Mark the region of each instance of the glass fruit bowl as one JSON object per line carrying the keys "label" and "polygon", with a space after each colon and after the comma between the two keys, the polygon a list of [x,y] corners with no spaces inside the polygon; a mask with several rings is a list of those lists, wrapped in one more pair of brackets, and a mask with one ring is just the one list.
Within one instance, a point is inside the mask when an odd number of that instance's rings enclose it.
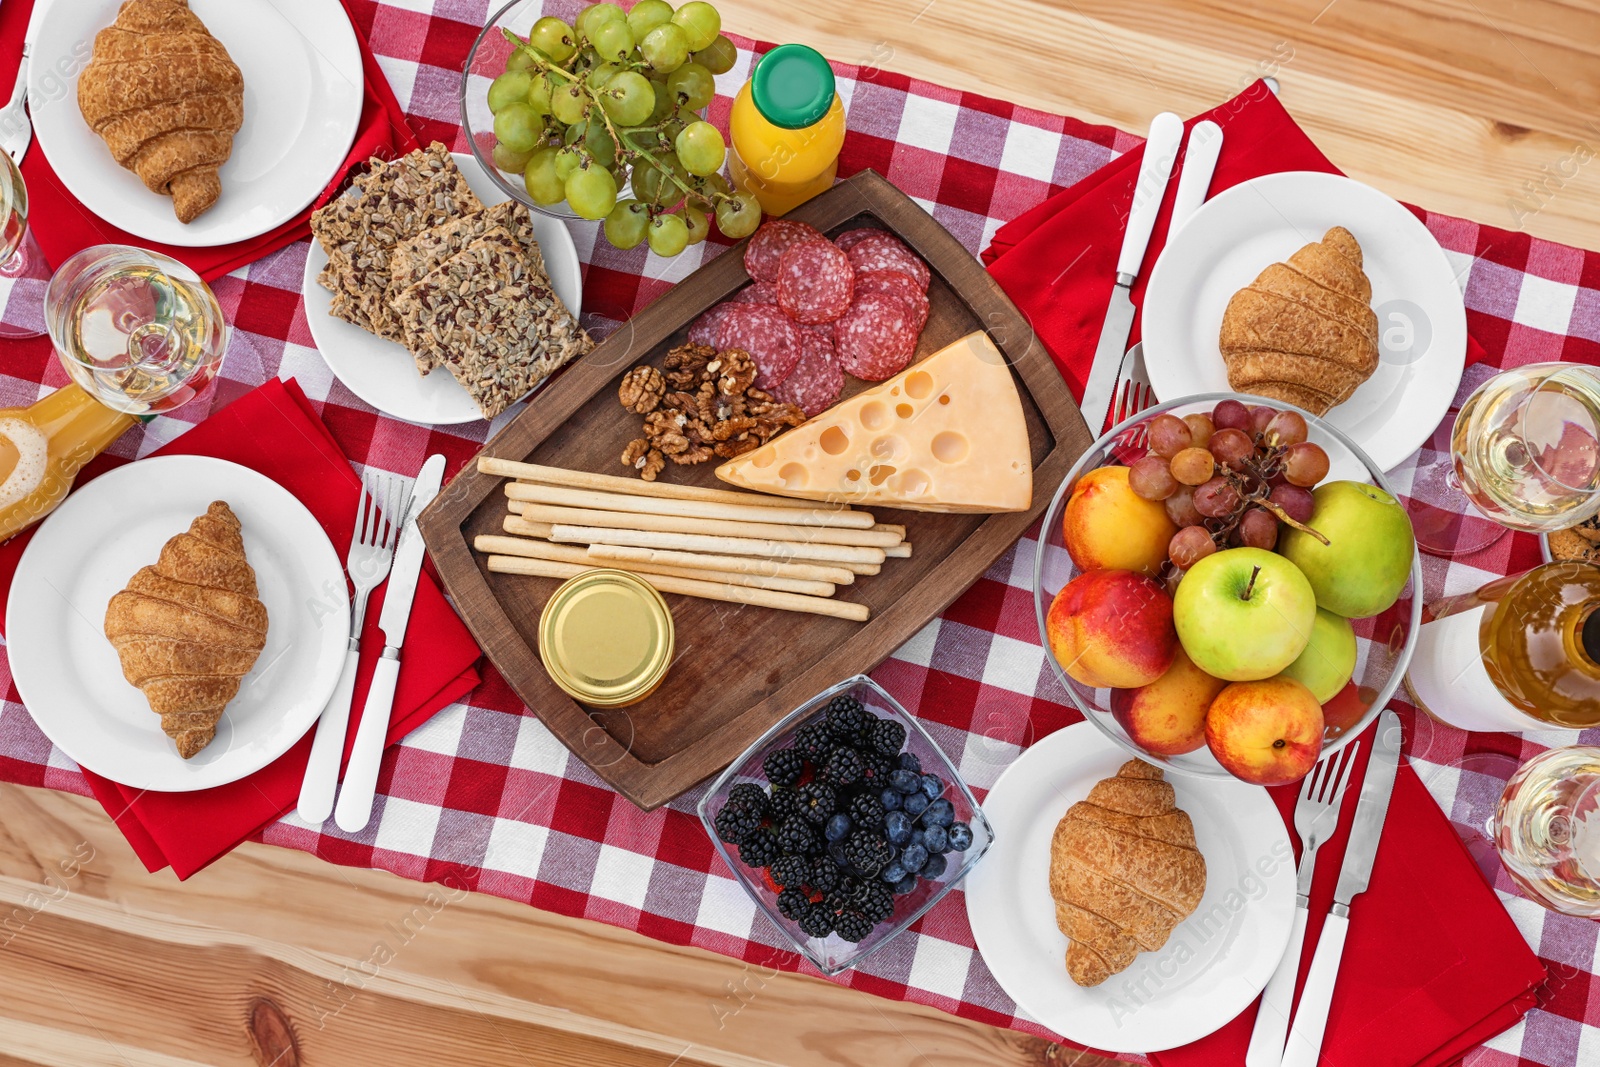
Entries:
{"label": "glass fruit bowl", "polygon": [[[716,780],[698,805],[699,816],[719,854],[750,897],[790,944],[828,976],[849,969],[899,935],[948,894],[987,852],[994,832],[953,764],[917,721],[883,689],[865,675],[858,675],[825,690],[784,718],[756,742]],[[900,751],[914,757],[922,775],[936,776],[952,809],[950,827],[967,826],[971,839],[961,850],[950,832],[950,849],[941,853],[925,847],[930,857],[909,885],[903,883],[893,895],[893,912],[857,942],[848,941],[837,932],[812,937],[780,910],[778,891],[768,869],[748,866],[740,857],[744,846],[729,845],[718,835],[717,820],[737,788],[746,792],[751,786],[773,792],[763,764],[770,753],[795,746],[798,734],[824,719],[827,706],[837,697],[855,697],[870,715],[900,724],[906,736]],[[909,842],[893,851],[892,867],[911,851]],[[815,779],[815,768],[808,762],[798,785]],[[879,794],[875,785],[854,787],[858,794]],[[781,820],[767,815],[762,825],[769,830]],[[834,863],[825,850],[811,862]],[[858,882],[890,885],[881,878],[858,878]],[[918,832],[928,833],[920,814],[914,824]],[[903,757],[888,757],[900,769]],[[899,793],[906,802],[918,794]],[[826,825],[817,827],[819,841]]]}
{"label": "glass fruit bowl", "polygon": [[[1342,480],[1372,484],[1394,496],[1393,486],[1362,449],[1331,424],[1293,405],[1257,397],[1217,393],[1199,394],[1157,405],[1114,427],[1085,452],[1065,478],[1043,518],[1035,561],[1034,596],[1039,630],[1051,669],[1085,717],[1105,734],[1140,757],[1182,773],[1211,777],[1231,776],[1205,744],[1182,754],[1157,753],[1131,736],[1123,718],[1113,713],[1112,694],[1133,692],[1092,687],[1071,677],[1052,653],[1047,615],[1057,592],[1082,573],[1066,550],[1063,520],[1072,491],[1080,478],[1101,467],[1130,465],[1145,456],[1149,424],[1160,415],[1210,414],[1220,401],[1232,399],[1300,414],[1306,420],[1308,440],[1323,447],[1329,458],[1329,471],[1319,484]],[[1414,544],[1409,577],[1393,605],[1372,618],[1351,618],[1356,640],[1356,661],[1350,682],[1324,703],[1323,755],[1339,750],[1367,727],[1387,704],[1401,682],[1420,630],[1422,577]],[[1122,516],[1109,524],[1121,537],[1134,536],[1137,516]],[[1171,592],[1178,574],[1169,561],[1160,578]],[[1218,631],[1230,627],[1228,619],[1211,624]]]}

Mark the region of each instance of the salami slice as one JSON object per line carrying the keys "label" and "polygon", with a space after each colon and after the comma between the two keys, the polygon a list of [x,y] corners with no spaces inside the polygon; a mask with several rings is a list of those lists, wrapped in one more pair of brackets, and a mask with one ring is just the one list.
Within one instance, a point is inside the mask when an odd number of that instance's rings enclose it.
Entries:
{"label": "salami slice", "polygon": [[885,232],[875,228],[860,228],[843,232],[833,242],[842,250],[848,251],[851,246],[868,236]]}
{"label": "salami slice", "polygon": [[897,270],[912,277],[925,294],[930,281],[930,272],[925,263],[893,235],[881,231],[863,237],[846,250],[851,262],[857,272],[884,270]]}
{"label": "salami slice", "polygon": [[736,293],[731,299],[735,302],[778,306],[779,302],[776,286],[769,282],[757,281],[748,285]]}
{"label": "salami slice", "polygon": [[822,236],[818,230],[807,224],[781,219],[775,219],[763,223],[746,245],[744,253],[744,266],[752,278],[762,281],[775,281],[778,273],[778,265],[784,251],[792,244],[798,241]]}
{"label": "salami slice", "polygon": [[912,277],[901,271],[865,271],[855,276],[855,293],[875,292],[888,294],[904,300],[912,310],[916,329],[919,334],[925,325],[929,314],[930,306],[928,298]]}
{"label": "salami slice", "polygon": [[723,315],[732,302],[724,302],[710,308],[699,316],[690,327],[687,334],[688,343],[715,347],[717,343],[717,330]]}
{"label": "salami slice", "polygon": [[848,312],[835,323],[836,350],[843,369],[856,377],[870,381],[881,381],[898,373],[910,363],[918,337],[912,312],[905,301],[886,293],[865,293],[858,295]]}
{"label": "salami slice", "polygon": [[784,312],[801,324],[812,325],[834,321],[849,308],[854,289],[854,270],[847,254],[823,237],[794,242],[786,249],[780,259],[776,284],[777,302]]}
{"label": "salami slice", "polygon": [[796,368],[773,392],[774,397],[781,402],[791,403],[800,408],[808,418],[816,416],[829,408],[836,402],[844,387],[844,374],[830,341],[820,333],[802,330],[803,354]]}
{"label": "salami slice", "polygon": [[726,310],[718,325],[716,345],[719,351],[739,349],[749,353],[758,368],[756,387],[769,391],[790,375],[801,358],[802,350],[801,331],[776,307],[746,303],[723,304]]}

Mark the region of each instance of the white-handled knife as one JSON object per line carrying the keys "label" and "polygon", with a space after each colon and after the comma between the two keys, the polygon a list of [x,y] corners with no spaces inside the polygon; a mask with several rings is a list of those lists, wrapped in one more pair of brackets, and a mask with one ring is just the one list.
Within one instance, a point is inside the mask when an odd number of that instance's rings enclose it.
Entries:
{"label": "white-handled knife", "polygon": [[1116,268],[1116,278],[1080,408],[1093,437],[1100,437],[1126,350],[1134,314],[1130,293],[1141,267],[1184,132],[1181,120],[1174,113],[1162,112],[1152,120],[1142,158],[1126,230]]}
{"label": "white-handled knife", "polygon": [[27,109],[27,93],[30,76],[31,59],[43,11],[49,7],[50,0],[36,0],[25,31],[21,61],[10,100],[0,110],[0,150],[4,150],[14,163],[20,165],[33,140],[33,129]]}
{"label": "white-handled knife", "polygon": [[1223,143],[1223,131],[1218,124],[1210,120],[1202,120],[1190,130],[1166,237],[1168,243],[1206,199]]}
{"label": "white-handled knife", "polygon": [[386,643],[372,679],[349,762],[334,812],[335,824],[350,834],[362,830],[370,819],[381,760],[390,721],[400,662],[400,654],[425,552],[416,518],[433,501],[441,487],[445,463],[444,456],[435,454],[425,462],[412,488],[411,503],[395,555],[379,621]]}
{"label": "white-handled knife", "polygon": [[1401,754],[1402,727],[1394,710],[1386,709],[1378,719],[1370,756],[1331,909],[1323,927],[1294,1019],[1283,1060],[1283,1067],[1317,1067],[1326,1024],[1347,933],[1351,899],[1367,889],[1386,817]]}

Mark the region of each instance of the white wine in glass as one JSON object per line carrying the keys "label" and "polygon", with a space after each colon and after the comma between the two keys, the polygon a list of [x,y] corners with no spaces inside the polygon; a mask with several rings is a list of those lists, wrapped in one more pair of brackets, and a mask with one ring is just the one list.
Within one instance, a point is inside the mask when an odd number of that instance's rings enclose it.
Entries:
{"label": "white wine in glass", "polygon": [[36,302],[50,272],[28,231],[29,199],[23,178],[9,156],[0,151],[0,311],[9,317],[0,321],[0,338],[21,339],[41,336],[45,331],[40,324],[41,309]]}
{"label": "white wine in glass", "polygon": [[1506,870],[1527,896],[1553,910],[1573,916],[1600,917],[1600,748],[1581,746],[1548,750],[1525,764],[1509,779],[1488,830]]}

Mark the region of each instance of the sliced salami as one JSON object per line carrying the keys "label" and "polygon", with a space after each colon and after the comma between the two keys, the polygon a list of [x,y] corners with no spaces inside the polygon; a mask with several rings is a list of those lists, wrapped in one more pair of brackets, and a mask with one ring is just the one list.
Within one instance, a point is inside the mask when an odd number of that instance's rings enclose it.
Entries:
{"label": "sliced salami", "polygon": [[830,341],[820,333],[802,330],[803,354],[795,369],[772,393],[777,400],[798,406],[808,418],[816,416],[829,408],[836,402],[844,387],[844,374]]}
{"label": "sliced salami", "polygon": [[801,358],[802,350],[801,330],[776,307],[747,303],[722,304],[726,309],[718,325],[715,346],[721,351],[740,349],[750,354],[758,368],[756,387],[769,391],[790,375]]}
{"label": "sliced salami", "polygon": [[854,289],[854,269],[846,253],[824,237],[794,242],[787,248],[780,259],[776,288],[778,304],[784,312],[801,324],[814,325],[834,321],[849,308]]}
{"label": "sliced salami", "polygon": [[927,322],[930,306],[928,298],[910,275],[897,271],[884,270],[862,272],[855,276],[855,293],[877,292],[891,295],[906,301],[913,312],[916,330],[920,333]]}
{"label": "sliced salami", "polygon": [[717,330],[723,315],[731,303],[725,302],[710,308],[699,316],[690,327],[687,334],[688,343],[715,347],[717,343]]}
{"label": "sliced salami", "polygon": [[834,324],[836,351],[843,369],[856,377],[870,381],[881,381],[898,373],[910,363],[918,337],[912,311],[905,301],[886,293],[863,293],[856,298],[849,311]]}
{"label": "sliced salami", "polygon": [[779,262],[784,251],[792,244],[798,241],[822,236],[818,230],[807,224],[781,219],[775,219],[763,223],[746,245],[744,253],[744,264],[748,274],[754,279],[771,282],[777,279]]}
{"label": "sliced salami", "polygon": [[868,236],[885,232],[875,228],[859,228],[844,232],[834,239],[834,243],[842,250],[848,251],[853,245]]}
{"label": "sliced salami", "polygon": [[776,286],[770,282],[756,281],[739,290],[731,299],[735,302],[777,306],[779,302]]}
{"label": "sliced salami", "polygon": [[885,270],[896,270],[911,276],[925,294],[930,280],[930,273],[927,265],[897,238],[883,230],[863,237],[852,245],[846,252],[857,272]]}

